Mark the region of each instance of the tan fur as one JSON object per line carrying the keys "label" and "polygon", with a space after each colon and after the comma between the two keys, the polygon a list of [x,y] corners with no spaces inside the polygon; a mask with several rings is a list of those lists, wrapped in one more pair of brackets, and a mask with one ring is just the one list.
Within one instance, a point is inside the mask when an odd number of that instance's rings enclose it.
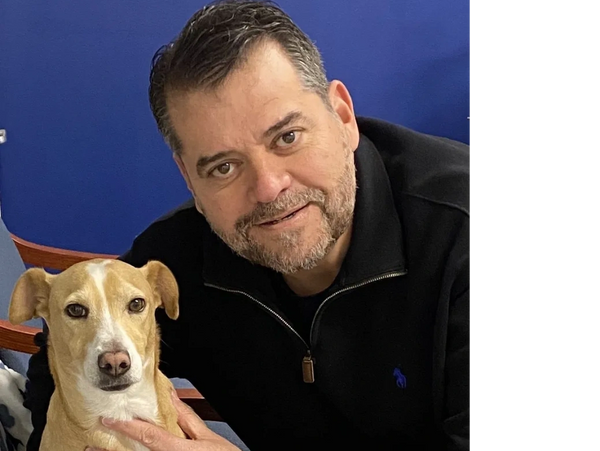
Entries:
{"label": "tan fur", "polygon": [[[100,415],[128,419],[141,414],[142,419],[155,422],[177,436],[185,437],[177,423],[177,415],[170,398],[171,382],[158,370],[160,334],[154,318],[155,308],[162,307],[173,320],[179,316],[177,283],[168,268],[160,262],[152,261],[139,269],[118,260],[92,260],[77,264],[57,275],[52,275],[39,268],[28,269],[19,279],[14,288],[9,309],[9,318],[12,323],[19,324],[35,317],[44,317],[49,327],[48,353],[50,370],[57,387],[51,399],[40,450],[82,450],[88,445],[116,451],[141,450],[145,448],[103,427],[99,420]],[[120,333],[133,348],[131,375],[139,374],[140,379],[128,388],[118,392],[106,392],[96,386],[88,374],[93,374],[93,362],[99,347],[95,346],[105,329]],[[73,301],[89,308],[88,318],[73,319],[67,316],[64,308]],[[143,313],[131,314],[127,308],[130,301],[139,297],[147,302]]]}

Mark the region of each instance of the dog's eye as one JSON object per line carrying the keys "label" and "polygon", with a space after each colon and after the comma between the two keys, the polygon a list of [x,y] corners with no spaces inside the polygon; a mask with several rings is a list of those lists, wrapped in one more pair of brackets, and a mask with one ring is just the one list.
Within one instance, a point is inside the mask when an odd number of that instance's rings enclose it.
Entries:
{"label": "dog's eye", "polygon": [[145,300],[141,298],[137,298],[132,300],[129,304],[129,311],[134,313],[138,313],[144,310],[145,306]]}
{"label": "dog's eye", "polygon": [[73,318],[83,318],[87,317],[89,312],[87,308],[79,304],[71,304],[67,306],[65,310],[67,315]]}

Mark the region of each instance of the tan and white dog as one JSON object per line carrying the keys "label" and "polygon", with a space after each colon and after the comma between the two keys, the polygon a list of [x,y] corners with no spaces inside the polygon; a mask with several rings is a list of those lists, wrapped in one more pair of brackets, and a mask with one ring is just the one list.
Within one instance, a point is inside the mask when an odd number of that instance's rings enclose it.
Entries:
{"label": "tan and white dog", "polygon": [[163,307],[170,318],[176,319],[179,314],[177,282],[169,269],[159,261],[150,261],[140,269],[118,260],[91,260],[74,265],[56,276],[38,268],[28,269],[18,280],[13,291],[8,317],[12,323],[19,324],[35,317],[44,317],[49,329],[48,354],[50,369],[56,388],[51,399],[41,443],[40,451],[72,450],[83,451],[87,445],[116,451],[147,450],[143,446],[101,425],[99,418],[105,417],[123,420],[139,418],[161,426],[179,437],[186,437],[177,423],[177,414],[170,398],[171,382],[158,368],[160,338],[154,315],[156,308]]}

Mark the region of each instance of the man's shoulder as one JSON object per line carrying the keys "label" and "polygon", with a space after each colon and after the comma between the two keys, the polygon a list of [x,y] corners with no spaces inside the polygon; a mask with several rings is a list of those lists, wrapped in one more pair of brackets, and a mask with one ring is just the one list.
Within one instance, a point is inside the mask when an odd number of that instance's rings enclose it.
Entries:
{"label": "man's shoulder", "polygon": [[423,133],[395,124],[378,119],[358,117],[357,120],[361,134],[372,142],[381,156],[387,170],[395,197],[409,197],[459,210],[468,216],[469,212],[469,145],[446,138]]}
{"label": "man's shoulder", "polygon": [[135,265],[143,265],[147,260],[158,259],[168,264],[177,262],[184,263],[196,259],[201,248],[202,230],[205,221],[201,214],[196,210],[193,198],[172,209],[155,220],[135,237],[132,247],[122,258]]}
{"label": "man's shoulder", "polygon": [[151,223],[147,230],[153,227],[175,227],[181,224],[185,224],[190,219],[192,219],[197,216],[200,216],[195,206],[194,199],[190,198],[181,204],[168,211]]}

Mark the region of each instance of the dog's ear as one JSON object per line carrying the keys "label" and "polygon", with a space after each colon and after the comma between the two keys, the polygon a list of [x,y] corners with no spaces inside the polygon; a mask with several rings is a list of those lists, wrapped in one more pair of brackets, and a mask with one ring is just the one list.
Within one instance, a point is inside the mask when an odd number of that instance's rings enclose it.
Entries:
{"label": "dog's ear", "polygon": [[179,303],[178,305],[179,293],[178,286],[175,277],[166,265],[158,261],[154,260],[149,262],[141,268],[144,273],[147,280],[160,300],[160,306],[164,308],[168,316],[172,319],[177,319],[179,315]]}
{"label": "dog's ear", "polygon": [[48,314],[48,304],[50,293],[52,280],[55,276],[46,272],[40,268],[30,268],[23,273],[17,281],[13,290],[10,302],[9,311],[9,321],[15,325],[20,324],[33,318],[42,317],[47,318]]}

